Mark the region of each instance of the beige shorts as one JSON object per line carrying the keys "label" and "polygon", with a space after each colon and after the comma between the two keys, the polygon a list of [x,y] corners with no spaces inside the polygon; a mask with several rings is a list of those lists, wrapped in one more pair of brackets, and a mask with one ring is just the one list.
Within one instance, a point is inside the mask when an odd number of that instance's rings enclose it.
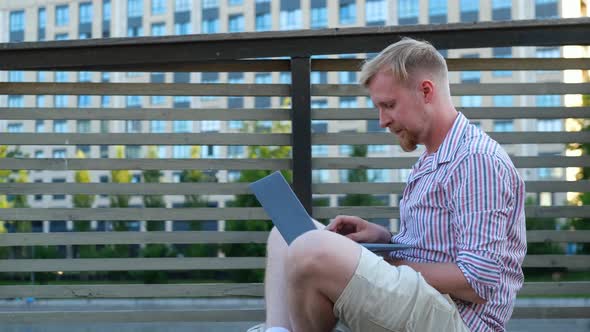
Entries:
{"label": "beige shorts", "polygon": [[396,267],[391,265],[378,256],[363,247],[358,266],[352,278],[334,305],[334,313],[336,317],[353,331],[414,331],[418,332],[437,331],[469,331],[462,320],[455,304],[448,295],[443,295],[429,285],[419,273],[407,266]]}

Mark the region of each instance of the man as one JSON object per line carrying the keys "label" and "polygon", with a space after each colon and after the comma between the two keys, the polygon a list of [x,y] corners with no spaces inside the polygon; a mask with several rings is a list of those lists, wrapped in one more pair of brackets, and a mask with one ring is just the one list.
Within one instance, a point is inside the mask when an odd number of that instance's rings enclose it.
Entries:
{"label": "man", "polygon": [[[400,232],[392,238],[385,228],[353,216],[338,216],[323,230],[308,232],[299,237],[288,247],[276,229],[271,232],[268,243],[267,273],[265,282],[267,331],[331,331],[338,319],[355,331],[503,331],[512,312],[516,293],[523,284],[522,263],[526,249],[524,205],[524,184],[508,156],[497,143],[476,127],[453,107],[449,89],[448,72],[444,58],[428,43],[405,38],[388,47],[372,60],[364,64],[360,77],[361,84],[366,87],[379,113],[380,126],[388,129],[398,137],[401,147],[406,151],[412,151],[421,143],[426,149],[413,168],[400,202]],[[391,241],[411,245],[411,249],[394,252],[385,260],[360,246],[356,242],[386,243]]]}

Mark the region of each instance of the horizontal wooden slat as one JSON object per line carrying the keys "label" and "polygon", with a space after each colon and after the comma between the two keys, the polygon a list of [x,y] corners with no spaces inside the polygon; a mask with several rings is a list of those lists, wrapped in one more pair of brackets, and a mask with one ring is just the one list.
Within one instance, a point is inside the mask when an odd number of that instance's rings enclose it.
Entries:
{"label": "horizontal wooden slat", "polygon": [[[268,217],[262,208],[93,208],[9,208],[0,210],[0,220],[12,221],[29,220],[126,220],[130,221],[139,220],[226,220],[230,219],[241,220],[268,220]],[[355,215],[367,218],[399,218],[399,211],[398,207],[378,206],[369,207],[314,207],[313,216],[320,219],[333,218],[339,215]],[[590,213],[590,206],[552,206],[548,207],[528,206],[525,208],[527,217],[548,218],[564,217],[568,218],[579,217],[587,217]]]}
{"label": "horizontal wooden slat", "polygon": [[61,232],[39,233],[0,233],[0,247],[13,246],[44,245],[85,245],[108,244],[147,244],[151,243],[172,244],[207,244],[230,243],[266,243],[269,232],[239,231],[225,231],[221,232],[217,231],[190,231],[174,232],[154,231],[152,232]]}
{"label": "horizontal wooden slat", "polygon": [[[409,169],[417,161],[417,157],[391,157],[387,158],[381,157],[363,158],[365,157],[331,157],[327,158],[314,158],[312,161],[312,169],[352,169],[356,168],[371,169],[399,169],[397,168]],[[559,167],[590,167],[590,156],[575,157],[559,156],[542,156],[540,157],[510,157],[517,168]],[[2,161],[0,158],[0,165],[2,165]]]}
{"label": "horizontal wooden slat", "polygon": [[265,257],[227,257],[223,258],[215,257],[185,257],[181,258],[111,258],[89,259],[26,259],[0,260],[0,272],[50,272],[61,271],[65,272],[84,271],[142,271],[165,270],[221,270],[244,269],[263,269],[265,266]]}
{"label": "horizontal wooden slat", "polygon": [[[501,144],[539,144],[562,143],[585,143],[590,142],[590,132],[491,132],[487,134]],[[334,145],[349,144],[347,145],[362,144],[391,145],[398,145],[399,141],[396,136],[390,133],[382,132],[377,133],[324,133],[312,134],[312,144]]]}
{"label": "horizontal wooden slat", "polygon": [[590,255],[527,255],[524,261],[522,266],[525,268],[529,267],[542,268],[551,268],[562,267],[570,269],[586,269],[590,268]]}
{"label": "horizontal wooden slat", "polygon": [[254,297],[262,297],[264,293],[263,283],[222,283],[212,284],[151,284],[150,285],[138,284],[106,285],[39,285],[17,286],[0,286],[0,298],[20,298],[24,297],[47,298],[128,298],[185,298],[208,297],[239,297],[243,296]]}
{"label": "horizontal wooden slat", "polygon": [[[468,119],[554,119],[577,118],[586,118],[590,117],[590,107],[458,107],[457,110],[463,113]],[[373,108],[328,108],[324,109],[316,109],[312,110],[312,119],[317,120],[378,120],[378,112]],[[0,116],[2,115],[0,110]]]}
{"label": "horizontal wooden slat", "polygon": [[[35,120],[39,119],[58,120],[64,119],[79,120],[164,120],[168,121],[177,120],[219,120],[223,121],[236,120],[290,120],[290,109],[191,109],[147,108],[138,109],[130,108],[36,108],[0,108],[0,119],[11,120]],[[590,117],[590,107],[458,107],[457,109],[471,119],[551,119],[584,118]],[[312,109],[312,119],[317,120],[378,120],[378,113],[372,108],[327,108],[327,109]]]}
{"label": "horizontal wooden slat", "polygon": [[188,310],[155,310],[151,309],[133,310],[99,311],[28,311],[0,312],[0,321],[7,323],[20,324],[29,323],[53,323],[76,322],[81,323],[100,322],[121,323],[142,322],[146,323],[151,322],[175,322],[200,321],[217,322],[254,321],[256,322],[263,321],[265,316],[263,309],[246,309],[242,308],[233,310],[229,309],[214,309],[200,310],[196,309]]}
{"label": "horizontal wooden slat", "polygon": [[129,221],[138,220],[183,220],[187,221],[196,220],[222,220],[229,219],[250,220],[255,219],[270,220],[262,208],[87,208],[11,208],[9,209],[0,209],[0,220],[125,220]]}
{"label": "horizontal wooden slat", "polygon": [[[534,95],[557,94],[584,94],[590,92],[590,83],[480,83],[476,84],[470,83],[450,84],[451,93],[453,96],[474,95],[488,96],[499,95]],[[367,90],[357,84],[319,84],[312,86],[312,96],[368,96]]]}
{"label": "horizontal wooden slat", "polygon": [[79,159],[44,159],[22,158],[0,158],[0,169],[46,170],[148,170],[152,169],[157,170],[174,170],[195,169],[204,170],[217,169],[246,170],[259,169],[276,170],[291,169],[291,159],[101,159],[97,158]]}
{"label": "horizontal wooden slat", "polygon": [[[449,71],[456,71],[477,70],[481,71],[498,70],[555,70],[578,69],[590,69],[590,60],[587,58],[459,58],[448,58],[446,60]],[[359,71],[365,59],[312,59],[312,71]]]}
{"label": "horizontal wooden slat", "polygon": [[590,242],[590,230],[566,230],[562,231],[550,230],[532,230],[527,232],[527,242],[531,243],[538,242]]}
{"label": "horizontal wooden slat", "polygon": [[127,194],[150,195],[191,195],[197,193],[204,193],[208,195],[218,194],[223,195],[246,194],[252,194],[248,187],[248,183],[131,183],[133,184],[125,183],[0,183],[0,194],[53,194],[57,193],[70,194]]}
{"label": "horizontal wooden slat", "polygon": [[549,296],[562,295],[571,295],[590,294],[590,281],[575,281],[573,282],[525,282],[522,289],[518,292],[518,296],[541,295]]}
{"label": "horizontal wooden slat", "polygon": [[0,82],[0,94],[37,95],[122,95],[159,96],[163,95],[168,96],[290,96],[290,85],[286,84],[228,84],[222,83],[214,84],[180,83],[13,83],[15,82],[7,83]]}
{"label": "horizontal wooden slat", "polygon": [[[152,284],[148,285],[140,284],[104,285],[48,285],[0,286],[0,298],[16,298],[31,297],[48,299],[61,298],[183,298],[210,297],[264,297],[264,287],[262,283],[221,283],[219,284]],[[574,295],[590,293],[590,282],[586,281],[579,282],[526,282],[518,294],[519,296],[542,295]]]}
{"label": "horizontal wooden slat", "polygon": [[[239,321],[256,322],[264,321],[265,317],[264,309],[242,309],[178,310],[131,310],[109,311],[32,311],[0,312],[0,320],[6,323],[16,324],[45,323],[54,323],[75,322],[80,323],[103,322],[122,323],[141,322],[145,323],[154,322],[202,321],[215,322],[235,322]],[[530,318],[544,318],[548,319],[565,318],[586,318],[590,316],[590,307],[516,307],[512,317],[517,319]]]}
{"label": "horizontal wooden slat", "polygon": [[579,319],[587,319],[590,315],[590,307],[586,306],[580,307],[515,307],[512,317],[514,319],[533,318],[536,319],[542,318],[547,319],[558,319],[562,318]]}
{"label": "horizontal wooden slat", "polygon": [[[405,183],[398,182],[390,183],[365,183],[355,182],[353,183],[336,183],[312,184],[312,192],[315,194],[379,194],[402,193]],[[580,181],[526,181],[525,186],[527,192],[590,192],[590,181],[586,180]],[[3,184],[0,184],[0,193],[2,193]],[[30,194],[34,192],[27,191],[26,193]]]}
{"label": "horizontal wooden slat", "polygon": [[[171,133],[162,134],[124,133],[101,134],[97,133],[84,134],[52,133],[37,134],[33,133],[0,133],[0,142],[7,145],[40,145],[41,141],[45,145],[280,145],[291,145],[291,138],[289,134],[224,133],[195,133],[191,134]],[[590,132],[503,132],[499,133],[491,132],[489,135],[501,144],[548,144],[571,143],[590,143]],[[397,145],[399,141],[395,136],[389,133],[323,133],[312,135],[312,144],[329,145],[356,144]]]}
{"label": "horizontal wooden slat", "polygon": [[64,134],[56,133],[34,134],[24,133],[12,134],[0,133],[0,142],[6,145],[40,145],[40,143],[47,145],[162,145],[277,145],[291,145],[291,139],[289,134],[267,134],[245,133],[208,133],[167,133],[163,134],[117,133]]}
{"label": "horizontal wooden slat", "polygon": [[[83,271],[129,271],[174,270],[221,270],[244,269],[263,269],[265,265],[265,257],[227,257],[223,258],[215,257],[193,257],[189,258],[111,258],[89,259],[34,259],[0,260],[0,272],[49,272],[62,271],[66,272]],[[590,260],[588,255],[527,255],[523,263],[524,268],[532,267],[555,268],[560,267],[572,269],[590,269]]]}
{"label": "horizontal wooden slat", "polygon": [[[147,244],[151,243],[174,244],[207,244],[230,243],[267,243],[268,232],[243,231],[239,232],[226,231],[222,232],[214,231],[196,231],[168,232],[156,231],[154,232],[61,232],[39,233],[10,233],[0,234],[0,247],[43,245],[86,245],[109,244]],[[527,231],[527,239],[528,243],[549,242],[572,242],[585,243],[590,242],[590,231],[585,230],[567,231],[542,230]]]}
{"label": "horizontal wooden slat", "polygon": [[[261,72],[290,71],[290,60],[263,59],[265,60],[240,60],[218,61],[190,62],[183,63],[157,62],[146,64],[123,64],[99,65],[77,66],[69,66],[60,70],[67,71],[113,71],[136,72]],[[44,70],[54,70],[53,66],[47,66]]]}
{"label": "horizontal wooden slat", "polygon": [[78,120],[162,120],[166,121],[181,120],[220,120],[224,121],[233,120],[290,120],[290,109],[188,109],[154,108],[43,108],[30,109],[26,108],[0,108],[0,119],[11,120],[34,120],[38,119],[59,120],[63,119]]}

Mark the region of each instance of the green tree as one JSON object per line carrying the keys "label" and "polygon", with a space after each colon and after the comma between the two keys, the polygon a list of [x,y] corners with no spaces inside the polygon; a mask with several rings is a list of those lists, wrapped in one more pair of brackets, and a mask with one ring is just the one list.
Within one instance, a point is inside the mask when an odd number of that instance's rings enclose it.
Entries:
{"label": "green tree", "polygon": [[[371,195],[369,194],[347,194],[339,205],[344,206],[371,206],[382,205],[382,203]],[[370,182],[368,178],[367,169],[357,168],[349,171],[348,174],[348,182],[358,182],[363,183]],[[367,157],[367,145],[354,145],[351,152],[350,157]]]}
{"label": "green tree", "polygon": [[[590,229],[590,218],[573,218],[568,227],[578,230],[586,230]],[[578,205],[590,205],[590,192],[586,192],[578,195],[578,197],[571,203]],[[569,149],[580,150],[583,155],[590,155],[590,143],[579,144],[571,145]],[[583,167],[577,175],[577,180],[590,180],[590,167]],[[580,254],[590,254],[590,243],[577,243],[577,252]],[[585,119],[579,121],[583,131],[590,131],[590,122]],[[590,106],[590,95],[583,95],[582,106]]]}
{"label": "green tree", "polygon": [[[73,197],[73,203],[74,207],[79,208],[91,208],[95,200],[95,195],[85,194],[74,194]],[[75,183],[90,183],[91,179],[90,174],[88,170],[79,170],[75,172]],[[90,231],[90,221],[75,221],[74,229],[77,231]],[[76,157],[79,159],[83,159],[86,157],[83,151],[79,150],[76,153]]]}
{"label": "green tree", "polygon": [[[291,147],[287,146],[276,147],[266,146],[250,146],[248,149],[248,158],[255,159],[268,159],[289,158],[291,153]],[[266,249],[264,244],[229,244],[223,246],[223,250],[226,256],[239,256],[243,257],[262,256],[266,255]],[[225,229],[228,231],[269,231],[272,227],[272,223],[267,220],[227,220]],[[239,282],[258,282],[262,281],[264,273],[260,270],[237,270],[228,272],[230,279]],[[259,207],[260,205],[254,195],[236,195],[236,200],[227,205],[234,207]],[[268,175],[273,171],[265,170],[246,170],[241,172],[239,182],[252,182]],[[276,123],[272,127],[272,132],[279,133],[290,132],[290,126]],[[283,176],[290,182],[292,178],[291,171],[282,171]]]}
{"label": "green tree", "polygon": [[[100,253],[100,257],[130,257],[130,245],[115,245],[113,246],[105,246]],[[111,170],[111,181],[114,183],[130,183],[132,176],[129,170]],[[110,195],[110,207],[115,208],[127,208],[129,205],[130,195]],[[128,231],[128,226],[127,221],[113,221],[113,227],[115,231]],[[128,277],[128,272],[110,272],[109,277],[120,279]],[[116,158],[121,159],[125,157],[125,150],[124,146],[116,146]]]}

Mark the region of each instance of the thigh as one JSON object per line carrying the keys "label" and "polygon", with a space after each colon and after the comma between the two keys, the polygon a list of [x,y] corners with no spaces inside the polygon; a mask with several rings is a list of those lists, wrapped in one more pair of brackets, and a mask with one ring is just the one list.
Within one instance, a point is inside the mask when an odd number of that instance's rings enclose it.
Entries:
{"label": "thigh", "polygon": [[407,266],[397,267],[390,265],[380,257],[363,248],[357,269],[334,306],[334,314],[353,331],[373,331],[380,332],[403,331],[466,331],[456,308],[451,302],[427,284],[420,274]]}

